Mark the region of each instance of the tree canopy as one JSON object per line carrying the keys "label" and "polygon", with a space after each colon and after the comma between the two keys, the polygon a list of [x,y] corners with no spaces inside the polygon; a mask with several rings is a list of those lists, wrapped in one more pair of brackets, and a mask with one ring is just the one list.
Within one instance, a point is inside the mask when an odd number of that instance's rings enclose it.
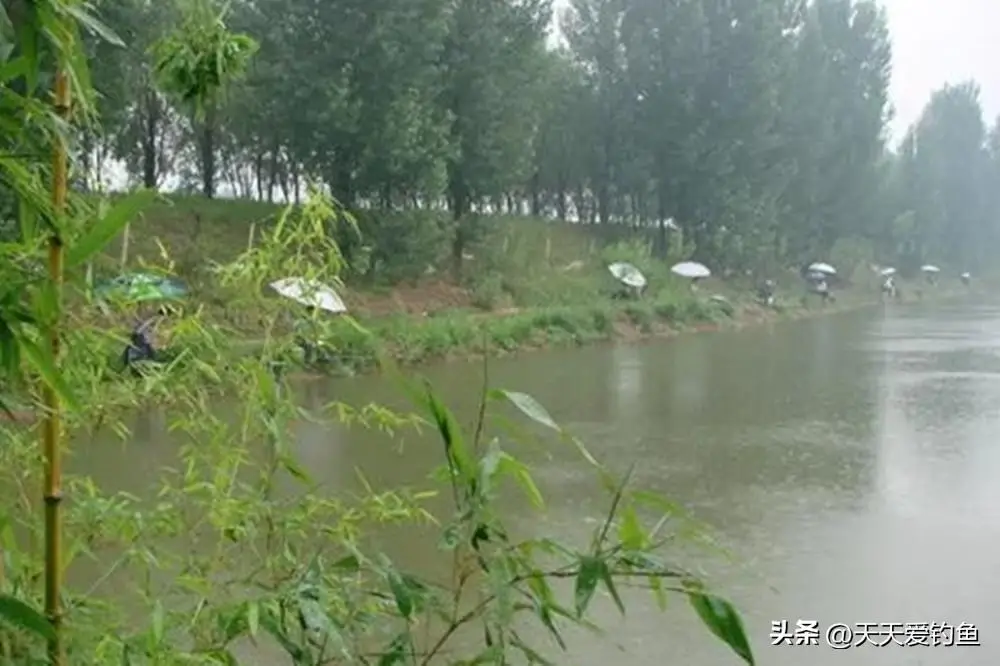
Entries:
{"label": "tree canopy", "polygon": [[90,165],[107,156],[121,160],[133,182],[269,200],[296,200],[306,179],[324,183],[343,204],[358,210],[446,210],[454,224],[453,253],[459,262],[470,218],[481,212],[524,212],[539,216],[646,230],[666,249],[669,218],[677,222],[701,259],[730,269],[760,271],[854,251],[858,261],[951,262],[975,271],[997,241],[999,132],[984,121],[975,82],[957,82],[933,94],[922,116],[897,147],[888,134],[891,44],[885,12],[871,0],[573,0],[557,13],[547,0],[239,0],[228,3],[228,22],[260,46],[247,72],[198,118],[181,96],[164,94],[156,44],[185,18],[180,8],[148,0],[104,2],[102,17],[128,44],[124,49],[101,44],[92,64],[104,124],[82,144]]}

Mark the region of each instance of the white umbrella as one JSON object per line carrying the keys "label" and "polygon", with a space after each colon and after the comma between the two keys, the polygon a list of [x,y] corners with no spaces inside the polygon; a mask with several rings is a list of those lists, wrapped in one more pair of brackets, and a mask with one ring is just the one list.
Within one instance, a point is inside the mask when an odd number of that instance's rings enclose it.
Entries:
{"label": "white umbrella", "polygon": [[665,227],[672,230],[680,232],[681,228],[672,217],[665,220]]}
{"label": "white umbrella", "polygon": [[960,275],[960,278],[965,279],[969,279],[971,278],[971,274],[969,272],[965,272]]}
{"label": "white umbrella", "polygon": [[695,279],[705,278],[711,276],[711,271],[705,266],[697,262],[687,261],[689,262],[682,262],[672,266],[671,271],[676,274],[682,277]]}
{"label": "white umbrella", "polygon": [[881,276],[887,276],[885,277],[891,276],[896,274],[896,269],[892,267],[888,267],[880,271]]}
{"label": "white umbrella", "polygon": [[921,267],[921,271],[927,273],[937,273],[941,271],[937,266],[931,265],[925,265]]}
{"label": "white umbrella", "polygon": [[634,266],[626,262],[616,262],[609,265],[608,268],[612,275],[621,282],[626,285],[637,289],[641,289],[646,286],[647,281],[644,275]]}
{"label": "white umbrella", "polygon": [[313,307],[337,314],[347,312],[347,307],[337,293],[331,288],[321,283],[303,278],[287,278],[274,282],[270,285],[276,292],[309,307]]}
{"label": "white umbrella", "polygon": [[818,262],[811,264],[808,268],[808,272],[821,273],[827,275],[836,275],[837,271],[834,267],[826,263]]}

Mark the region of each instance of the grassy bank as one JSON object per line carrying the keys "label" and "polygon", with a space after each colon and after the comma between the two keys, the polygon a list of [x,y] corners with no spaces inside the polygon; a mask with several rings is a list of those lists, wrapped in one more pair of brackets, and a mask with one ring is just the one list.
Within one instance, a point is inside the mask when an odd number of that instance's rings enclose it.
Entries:
{"label": "grassy bank", "polygon": [[[667,262],[651,258],[648,240],[642,233],[606,226],[572,225],[509,217],[477,219],[462,281],[446,279],[448,216],[421,212],[359,217],[360,237],[345,229],[339,239],[350,261],[342,290],[350,309],[364,330],[330,317],[317,332],[329,354],[313,369],[336,373],[357,373],[375,369],[381,352],[406,365],[448,358],[572,345],[615,339],[627,340],[794,317],[873,304],[878,301],[878,281],[863,262],[855,260],[834,305],[821,306],[814,297],[805,299],[801,278],[792,270],[778,276],[778,305],[767,309],[754,302],[751,280],[710,278],[694,292],[688,282],[669,273],[669,264],[687,257],[687,250],[676,241]],[[96,268],[105,275],[169,258],[175,272],[193,286],[195,300],[204,305],[208,316],[238,331],[243,339],[232,348],[251,353],[261,335],[262,313],[234,303],[215,285],[212,264],[232,260],[273,224],[280,212],[279,206],[245,201],[209,201],[198,198],[175,198],[157,203],[111,246]],[[616,300],[618,286],[605,269],[615,259],[634,262],[650,279],[650,287],[640,301]],[[903,283],[904,294],[913,299],[917,286]],[[301,365],[299,355],[290,353],[289,359]]]}
{"label": "grassy bank", "polygon": [[[412,365],[448,359],[478,357],[485,353],[496,355],[617,340],[631,342],[647,339],[668,337],[689,332],[702,332],[844,311],[873,305],[878,301],[854,296],[825,307],[804,305],[799,300],[772,308],[764,308],[752,302],[717,302],[706,297],[610,304],[552,307],[486,315],[462,311],[447,311],[425,318],[403,316],[364,322],[366,333],[345,324],[334,324],[328,329],[327,346],[337,351],[328,360],[314,369],[335,374],[356,374],[378,369],[380,351],[402,365]],[[245,349],[254,348],[251,342]]]}

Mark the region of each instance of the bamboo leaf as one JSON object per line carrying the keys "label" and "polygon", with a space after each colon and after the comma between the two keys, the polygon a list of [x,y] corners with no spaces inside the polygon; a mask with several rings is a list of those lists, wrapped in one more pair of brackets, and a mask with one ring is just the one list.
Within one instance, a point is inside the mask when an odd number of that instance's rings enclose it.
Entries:
{"label": "bamboo leaf", "polygon": [[158,645],[162,643],[164,636],[165,612],[161,601],[157,600],[154,605],[152,612],[151,625],[153,644]]}
{"label": "bamboo leaf", "polygon": [[412,614],[414,606],[414,602],[409,588],[399,573],[394,570],[387,571],[387,578],[391,593],[392,593],[398,610],[402,617],[409,620]]}
{"label": "bamboo leaf", "polygon": [[527,466],[508,454],[501,452],[499,463],[499,471],[513,477],[532,503],[534,507],[539,509],[544,508],[544,499],[531,476],[530,471]]}
{"label": "bamboo leaf", "polygon": [[474,478],[475,471],[472,466],[461,429],[450,410],[439,401],[428,384],[425,395],[426,403],[441,436],[449,462],[455,471],[459,472],[465,482],[471,482]]}
{"label": "bamboo leaf", "polygon": [[0,83],[5,83],[12,80],[26,76],[29,70],[29,63],[27,59],[23,57],[19,57],[6,62],[0,67]]}
{"label": "bamboo leaf", "polygon": [[246,612],[246,618],[249,635],[255,639],[259,631],[260,619],[260,608],[257,602],[248,602]]}
{"label": "bamboo leaf", "polygon": [[625,615],[625,606],[618,592],[612,575],[607,563],[602,561],[601,575],[601,579],[605,587],[612,598],[621,615]]}
{"label": "bamboo leaf", "polygon": [[16,628],[30,632],[47,639],[53,639],[55,635],[54,628],[45,616],[24,602],[10,595],[0,595],[0,618]]}
{"label": "bamboo leaf", "polygon": [[395,666],[398,664],[405,664],[407,660],[407,647],[409,643],[408,634],[400,634],[393,639],[388,648],[380,657],[378,662],[378,666]]}
{"label": "bamboo leaf", "polygon": [[750,666],[754,666],[755,662],[742,620],[735,608],[727,601],[716,596],[699,592],[688,592],[689,600],[702,622],[711,632],[725,643]]}
{"label": "bamboo leaf", "polygon": [[156,193],[151,190],[143,190],[132,194],[118,202],[113,206],[79,238],[74,243],[67,253],[66,264],[67,268],[72,268],[88,261],[118,235],[132,219],[155,199]]}
{"label": "bamboo leaf", "polygon": [[648,540],[646,535],[639,520],[634,506],[629,505],[622,511],[622,519],[618,527],[618,539],[622,546],[627,550],[640,550],[646,546]]}
{"label": "bamboo leaf", "polygon": [[556,666],[555,662],[549,660],[532,648],[526,644],[518,637],[515,636],[511,638],[511,645],[523,654],[529,664],[537,664],[541,666]]}
{"label": "bamboo leaf", "polygon": [[492,392],[494,396],[502,397],[508,401],[513,405],[523,414],[535,422],[557,431],[561,431],[562,429],[544,407],[533,397],[525,393],[500,389]]}
{"label": "bamboo leaf", "polygon": [[24,356],[46,384],[72,409],[76,409],[76,401],[68,385],[56,366],[51,349],[44,345],[39,345],[24,336],[19,336],[17,340],[19,348]]}
{"label": "bamboo leaf", "polygon": [[89,3],[78,4],[70,3],[63,3],[59,7],[68,14],[80,24],[85,29],[92,34],[113,45],[119,47],[124,47],[125,44],[117,34],[102,22],[95,17],[89,10]]}
{"label": "bamboo leaf", "polygon": [[301,483],[312,483],[311,478],[307,471],[290,455],[282,455],[278,461],[280,466],[294,478]]}
{"label": "bamboo leaf", "polygon": [[575,583],[574,595],[576,615],[582,617],[592,599],[598,583],[603,577],[602,571],[607,568],[604,561],[597,557],[591,556],[585,556],[580,559],[579,568]]}

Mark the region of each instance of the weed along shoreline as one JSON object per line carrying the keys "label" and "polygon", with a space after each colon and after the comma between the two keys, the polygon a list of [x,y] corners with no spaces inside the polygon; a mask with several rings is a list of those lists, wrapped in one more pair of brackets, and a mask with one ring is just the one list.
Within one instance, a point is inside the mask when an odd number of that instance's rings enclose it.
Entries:
{"label": "weed along shoreline", "polygon": [[[831,252],[844,286],[835,289],[836,301],[823,305],[815,294],[803,300],[807,288],[798,269],[770,268],[776,284],[775,307],[762,307],[754,293],[758,278],[709,276],[693,291],[690,281],[670,272],[671,264],[692,258],[692,249],[679,237],[671,239],[668,250],[656,253],[650,230],[581,225],[521,216],[496,215],[480,218],[466,249],[460,279],[452,277],[445,217],[432,211],[395,213],[364,211],[357,214],[358,234],[343,225],[346,214],[332,209],[324,212],[331,255],[326,265],[289,258],[296,271],[322,270],[342,284],[334,288],[344,301],[351,321],[331,314],[307,315],[303,307],[268,290],[269,282],[296,273],[260,275],[258,294],[225,287],[218,267],[253,260],[254,252],[283,252],[280,245],[309,235],[302,219],[306,207],[172,195],[154,202],[100,254],[91,267],[94,281],[160,266],[190,286],[190,318],[223,331],[233,354],[242,357],[273,346],[264,342],[274,321],[283,322],[269,334],[290,337],[287,324],[307,319],[323,353],[307,362],[301,348],[291,343],[279,359],[294,374],[345,376],[378,372],[381,357],[406,368],[432,362],[619,341],[641,341],[829,314],[878,305],[880,279],[870,270],[872,256],[844,250]],[[608,271],[614,262],[626,262],[638,268],[649,282],[641,298],[620,300],[621,285]],[[956,278],[954,287],[946,281],[924,297],[931,301],[962,293]],[[391,217],[394,244],[372,232],[372,216],[385,223]],[[915,300],[920,278],[905,282],[905,301]],[[169,334],[173,348],[184,349],[184,337]],[[104,324],[121,329],[121,313]],[[279,225],[288,239],[279,242],[274,236]],[[166,328],[186,328],[175,320]]]}
{"label": "weed along shoreline", "polygon": [[[884,306],[876,297],[849,291],[836,303],[825,305],[796,302],[768,308],[754,301],[715,301],[707,294],[678,301],[614,303],[584,306],[494,312],[442,311],[425,315],[405,315],[356,323],[334,322],[325,343],[332,352],[326,361],[307,366],[295,357],[289,365],[293,373],[304,378],[374,374],[380,371],[380,357],[402,367],[411,367],[492,357],[505,357],[560,348],[580,347],[601,344],[640,344],[687,335],[739,330],[815,317],[830,316]],[[961,292],[943,290],[925,298],[925,302],[937,302],[961,297]],[[250,351],[262,343],[248,340],[244,349]]]}
{"label": "weed along shoreline", "polygon": [[[754,278],[709,276],[694,291],[690,281],[672,273],[669,266],[692,256],[684,241],[672,241],[666,255],[654,253],[649,231],[605,228],[602,236],[589,226],[500,214],[481,220],[475,238],[468,244],[460,279],[451,276],[448,246],[441,235],[427,232],[427,225],[447,225],[443,218],[412,220],[404,215],[393,217],[399,244],[391,254],[379,250],[386,239],[365,237],[369,212],[357,218],[361,234],[343,228],[343,214],[326,210],[331,255],[325,270],[341,284],[334,289],[344,302],[350,319],[327,313],[308,315],[303,307],[267,289],[271,280],[293,275],[261,274],[259,294],[227,287],[218,267],[253,261],[254,252],[282,252],[281,244],[311,233],[304,225],[305,207],[171,195],[151,204],[136,223],[117,236],[91,266],[94,282],[159,266],[190,287],[189,311],[181,317],[223,331],[233,355],[241,358],[269,348],[268,335],[292,338],[290,327],[307,319],[319,352],[307,360],[300,345],[288,343],[279,360],[290,372],[312,376],[350,376],[378,372],[382,358],[406,368],[436,362],[621,341],[627,343],[824,315],[879,305],[879,282],[867,259],[847,253],[834,261],[843,277],[834,302],[822,304],[817,296],[809,294],[797,269],[773,269],[775,305],[765,307],[756,299]],[[621,299],[621,285],[608,270],[615,261],[633,264],[649,281],[642,297]],[[924,297],[931,300],[960,295],[962,288],[944,283]],[[173,353],[185,349],[184,335],[168,334]],[[317,262],[293,260],[296,272],[317,268]],[[914,300],[918,281],[907,282],[904,301]],[[123,311],[103,323],[121,329]],[[187,324],[172,319],[166,329],[184,329]],[[280,226],[288,239],[281,241],[273,237]]]}

